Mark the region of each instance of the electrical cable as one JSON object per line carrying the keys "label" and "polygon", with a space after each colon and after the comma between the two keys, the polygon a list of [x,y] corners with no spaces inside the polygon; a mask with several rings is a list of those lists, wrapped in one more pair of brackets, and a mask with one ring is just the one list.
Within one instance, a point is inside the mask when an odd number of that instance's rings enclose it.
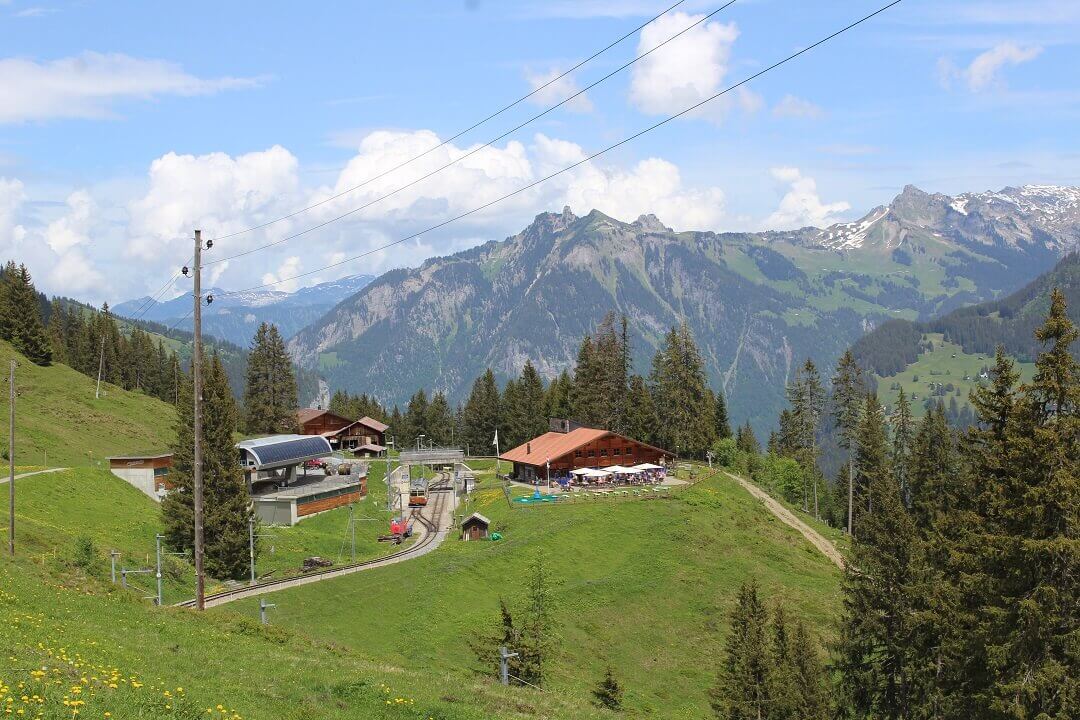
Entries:
{"label": "electrical cable", "polygon": [[[757,72],[678,112],[572,164],[513,191],[418,232],[379,247],[312,270],[240,290],[223,292],[222,295],[228,296],[281,284],[349,263],[372,254],[403,243],[467,217],[515,196],[611,151],[671,122],[740,87],[745,85],[845,33],[897,5],[904,0],[894,0],[889,3]],[[297,234],[301,235],[328,224],[331,220]]]}

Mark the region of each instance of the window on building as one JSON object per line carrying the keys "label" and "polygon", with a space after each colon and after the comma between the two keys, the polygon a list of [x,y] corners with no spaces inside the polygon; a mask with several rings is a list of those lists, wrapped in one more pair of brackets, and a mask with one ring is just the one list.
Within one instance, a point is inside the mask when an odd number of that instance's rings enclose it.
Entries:
{"label": "window on building", "polygon": [[594,457],[595,455],[595,450],[589,450],[588,453],[588,457]]}
{"label": "window on building", "polygon": [[614,448],[613,453],[613,455],[617,456],[621,454],[621,449],[619,448]]}
{"label": "window on building", "polygon": [[581,450],[577,450],[576,452],[575,450],[575,457],[577,457],[579,458],[583,456],[583,454]]}
{"label": "window on building", "polygon": [[631,447],[627,447],[625,450],[625,454],[628,456],[629,456],[633,454],[632,449]]}
{"label": "window on building", "polygon": [[603,457],[607,457],[608,452],[607,449],[601,449],[600,452],[600,456]]}

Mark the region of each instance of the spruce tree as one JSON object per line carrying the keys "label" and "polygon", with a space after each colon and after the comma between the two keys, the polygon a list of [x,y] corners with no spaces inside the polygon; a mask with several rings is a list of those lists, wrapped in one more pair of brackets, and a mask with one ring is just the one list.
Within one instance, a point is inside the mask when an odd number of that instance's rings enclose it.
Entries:
{"label": "spruce tree", "polygon": [[[416,391],[410,399],[402,419],[401,435],[399,440],[402,448],[409,448],[416,447],[418,442],[422,442],[426,445],[431,438],[431,433],[427,425],[429,417],[428,410],[428,401],[425,391],[421,388]],[[426,436],[422,441],[420,435]]]}
{"label": "spruce tree", "polygon": [[713,419],[716,439],[722,439],[734,437],[731,427],[728,415],[726,401],[724,395],[723,388],[715,395],[715,407]]}
{"label": "spruce tree", "polygon": [[914,526],[903,505],[888,462],[884,423],[880,405],[874,395],[866,394],[857,431],[857,469],[860,488],[850,558],[846,565],[842,584],[844,609],[840,630],[837,665],[841,671],[844,708],[855,718],[911,718],[912,678],[917,663],[914,657],[913,599],[919,576],[919,548]]}
{"label": "spruce tree", "polygon": [[797,711],[792,717],[802,720],[827,720],[830,716],[830,683],[818,646],[801,618],[796,623],[791,645],[798,699]]}
{"label": "spruce tree", "polygon": [[[238,424],[238,411],[220,358],[215,354],[208,363],[204,358],[203,401],[203,458],[205,566],[210,576],[222,579],[237,579],[245,576],[249,569],[248,532],[251,504],[243,471],[237,461],[233,435]],[[171,479],[176,487],[162,501],[161,509],[167,544],[176,552],[192,549],[194,537],[193,488],[193,413],[191,376],[186,374],[181,385]]]}
{"label": "spruce tree", "polygon": [[606,669],[604,677],[592,691],[595,703],[599,706],[615,712],[622,710],[622,700],[623,692],[622,688],[614,676],[612,668],[610,666]]}
{"label": "spruce tree", "polygon": [[[489,369],[474,382],[470,395],[463,409],[462,419],[464,440],[473,455],[485,455],[494,453],[493,439],[500,422],[500,396],[493,372]],[[500,441],[500,449],[510,449],[504,446]]]}
{"label": "spruce tree", "polygon": [[554,418],[569,419],[572,415],[571,398],[573,391],[573,381],[568,370],[563,370],[561,374],[550,383],[545,394],[545,413],[547,417]]}
{"label": "spruce tree", "polygon": [[761,451],[761,446],[755,435],[752,427],[748,420],[743,425],[739,427],[736,438],[736,446],[739,451],[752,455],[759,455]]}
{"label": "spruce tree", "polygon": [[525,418],[518,382],[512,378],[505,383],[500,400],[500,437],[504,448],[512,448],[526,441],[524,426]]}
{"label": "spruce tree", "polygon": [[681,454],[702,455],[711,445],[714,435],[713,418],[715,413],[714,400],[707,384],[703,359],[688,326],[685,322],[669,331],[662,346],[655,355],[650,376],[650,386],[658,423],[658,437],[666,447]]}
{"label": "spruce tree", "polygon": [[849,534],[853,532],[854,521],[855,469],[854,451],[859,424],[859,414],[864,394],[862,372],[850,349],[841,357],[832,380],[832,395],[833,417],[838,434],[839,446],[847,452],[847,529]]}
{"label": "spruce tree", "polygon": [[900,489],[902,499],[907,507],[911,506],[911,497],[908,473],[911,461],[912,447],[914,440],[914,421],[907,396],[902,388],[898,391],[896,408],[892,418],[892,426],[893,430],[891,462],[895,481]]}
{"label": "spruce tree", "polygon": [[771,670],[766,630],[767,612],[759,597],[756,581],[751,581],[741,586],[731,618],[730,627],[716,684],[711,692],[711,705],[716,717],[725,720],[761,720],[768,716],[770,704],[769,689]]}
{"label": "spruce tree", "polygon": [[1080,406],[1080,365],[1070,351],[1079,334],[1067,314],[1064,294],[1057,287],[1052,291],[1049,313],[1034,335],[1045,348],[1036,359],[1033,381],[1026,385],[1005,426],[1004,472],[984,506],[986,531],[979,544],[978,571],[986,589],[983,612],[990,620],[984,631],[990,683],[979,700],[989,715],[1011,718],[1060,718],[1080,716],[1080,613],[1077,600],[1080,596]]}
{"label": "spruce tree", "polygon": [[581,342],[574,372],[571,396],[571,407],[573,419],[586,424],[601,425],[604,419],[603,374],[601,362],[591,336],[586,335]]}
{"label": "spruce tree", "polygon": [[433,441],[439,446],[450,446],[456,439],[454,431],[454,418],[445,394],[441,391],[437,391],[433,395],[427,409],[427,417],[426,426]]}
{"label": "spruce tree", "polygon": [[530,360],[526,360],[518,381],[518,385],[520,409],[519,429],[522,434],[522,443],[546,432],[548,428],[548,418],[545,411],[545,389],[543,380]]}
{"label": "spruce tree", "polygon": [[41,307],[28,270],[24,264],[5,272],[4,282],[7,287],[4,311],[11,314],[8,322],[10,329],[10,340],[13,346],[34,363],[40,365],[48,365],[52,359],[52,346],[41,319]]}
{"label": "spruce tree", "polygon": [[635,374],[631,379],[628,392],[627,423],[626,431],[628,436],[639,441],[647,443],[654,443],[657,429],[657,422],[655,408],[651,394],[644,378]]}
{"label": "spruce tree", "polygon": [[294,368],[276,325],[261,323],[254,338],[248,358],[244,399],[246,421],[245,425],[248,433],[270,434],[296,432],[298,420],[297,416],[298,394]]}

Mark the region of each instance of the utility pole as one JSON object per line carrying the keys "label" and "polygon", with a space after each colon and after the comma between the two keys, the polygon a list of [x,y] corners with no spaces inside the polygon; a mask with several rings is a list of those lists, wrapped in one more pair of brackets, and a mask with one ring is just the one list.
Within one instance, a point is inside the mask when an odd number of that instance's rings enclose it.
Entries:
{"label": "utility pole", "polygon": [[159,608],[163,605],[162,569],[162,561],[161,542],[164,536],[160,534],[155,534],[156,548],[156,584],[157,596],[156,603]]}
{"label": "utility pole", "polygon": [[194,417],[193,424],[194,446],[193,468],[194,558],[196,577],[196,608],[201,611],[205,609],[204,542],[202,443],[202,376],[201,369],[202,353],[201,330],[201,257],[202,245],[201,230],[194,230],[193,328],[193,346],[192,367],[194,386]]}
{"label": "utility pole", "polygon": [[249,549],[250,571],[250,585],[256,585],[256,570],[254,546],[255,537],[254,528],[255,521],[254,514],[249,516],[248,524],[249,530]]}
{"label": "utility pole", "polygon": [[16,400],[15,387],[15,379],[16,361],[11,359],[10,366],[9,417],[9,539],[9,550],[11,557],[15,556],[15,404]]}
{"label": "utility pole", "polygon": [[95,395],[95,399],[100,399],[100,391],[101,379],[103,371],[104,348],[105,342],[105,336],[103,333],[101,341],[101,346],[99,358],[99,369],[98,371]]}

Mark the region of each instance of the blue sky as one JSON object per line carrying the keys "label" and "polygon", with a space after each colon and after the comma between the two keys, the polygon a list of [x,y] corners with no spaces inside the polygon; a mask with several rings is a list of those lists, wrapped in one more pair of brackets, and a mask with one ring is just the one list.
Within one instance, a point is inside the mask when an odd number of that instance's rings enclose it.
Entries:
{"label": "blue sky", "polygon": [[[594,0],[367,3],[46,3],[0,0],[0,243],[6,256],[26,261],[42,289],[100,303],[155,292],[189,255],[192,227],[214,237],[261,223],[331,196],[423,151],[640,25],[676,0]],[[860,216],[910,184],[951,194],[1028,183],[1080,184],[1080,81],[1080,3],[1063,0],[940,2],[911,0],[729,96],[520,197],[403,245],[295,281],[288,278],[388,243],[515,189],[620,139],[760,69],[880,6],[876,1],[741,0],[577,100],[444,172],[339,223],[212,269],[210,280],[231,290],[279,280],[281,289],[353,273],[381,271],[516,233],[538,212],[570,204],[579,215],[595,207],[624,220],[651,211],[676,229],[740,230],[819,225]],[[269,243],[377,198],[480,145],[656,44],[722,4],[690,0],[544,93],[423,159],[347,196],[270,228],[219,242],[218,257]]]}

